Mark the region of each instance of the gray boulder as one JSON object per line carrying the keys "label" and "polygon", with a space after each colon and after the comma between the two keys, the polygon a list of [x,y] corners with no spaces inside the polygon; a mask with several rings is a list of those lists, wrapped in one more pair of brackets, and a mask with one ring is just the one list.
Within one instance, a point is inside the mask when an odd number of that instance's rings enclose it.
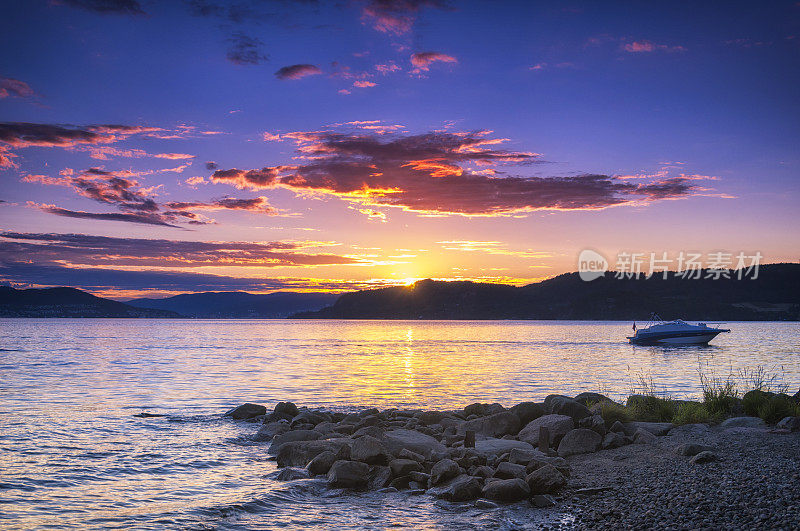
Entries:
{"label": "gray boulder", "polygon": [[278,481],[290,481],[309,478],[309,472],[304,469],[288,467],[281,470],[277,476]]}
{"label": "gray boulder", "polygon": [[532,402],[523,402],[510,408],[510,411],[516,415],[520,421],[520,426],[524,426],[537,418],[542,417],[545,413],[543,404]]}
{"label": "gray boulder", "polygon": [[368,488],[371,490],[377,490],[389,486],[393,479],[391,469],[387,466],[373,466],[370,470],[368,481]]}
{"label": "gray boulder", "polygon": [[351,460],[363,462],[372,465],[383,465],[389,462],[390,456],[379,440],[369,435],[366,435],[355,440],[351,446]]}
{"label": "gray boulder", "polygon": [[533,471],[527,476],[526,481],[529,485],[531,494],[546,494],[553,493],[566,485],[566,477],[552,465],[545,465]]}
{"label": "gray boulder", "polygon": [[458,476],[460,469],[459,465],[454,461],[450,459],[442,459],[432,466],[430,474],[430,486],[435,486],[442,482]]}
{"label": "gray boulder", "polygon": [[800,417],[786,417],[777,423],[776,428],[781,429],[785,429],[793,432],[800,430]]}
{"label": "gray boulder", "polygon": [[283,445],[289,442],[317,440],[322,438],[322,434],[313,430],[293,430],[274,436],[268,450],[268,454],[273,455],[277,455],[282,445]]}
{"label": "gray boulder", "polygon": [[299,414],[299,410],[295,404],[291,402],[278,402],[274,408],[273,412],[279,414],[286,415],[290,417],[293,417]]}
{"label": "gray boulder", "polygon": [[346,450],[349,454],[349,445],[350,441],[347,439],[327,439],[325,440],[297,441],[284,443],[280,448],[277,454],[277,463],[278,467],[292,466],[301,467],[306,465],[314,458],[321,453],[325,451],[330,451],[338,454],[340,450]]}
{"label": "gray boulder", "polygon": [[323,412],[306,409],[302,409],[291,421],[291,426],[293,427],[302,424],[309,424],[313,426],[323,422],[329,422],[332,420],[330,416]]}
{"label": "gray boulder", "polygon": [[448,414],[438,411],[425,411],[416,416],[420,423],[427,426],[434,424],[440,423],[444,418],[448,417]]}
{"label": "gray boulder", "polygon": [[513,502],[525,499],[530,496],[531,490],[528,484],[525,480],[518,478],[512,479],[503,479],[487,482],[481,493],[483,497],[494,501]]}
{"label": "gray boulder", "polygon": [[422,471],[422,465],[416,461],[408,459],[394,459],[389,462],[389,466],[392,472],[393,476],[397,477],[408,476],[409,473],[413,471]]}
{"label": "gray boulder", "polygon": [[491,415],[482,417],[462,423],[458,429],[458,434],[463,434],[467,431],[471,431],[489,437],[501,437],[505,435],[513,435],[517,433],[521,426],[519,417],[514,413],[510,411],[504,411]]}
{"label": "gray boulder", "polygon": [[725,420],[719,425],[723,428],[761,428],[766,427],[765,421],[758,417],[734,417]]}
{"label": "gray boulder", "polygon": [[323,451],[312,459],[306,467],[311,475],[327,475],[327,474],[332,466],[337,460],[337,454],[332,451]]}
{"label": "gray boulder", "polygon": [[421,433],[414,430],[402,429],[386,431],[381,440],[385,448],[393,455],[397,455],[402,449],[407,449],[423,456],[427,459],[439,455],[445,455],[447,450],[445,446],[433,437]]}
{"label": "gray boulder", "polygon": [[558,414],[568,416],[576,422],[583,418],[591,416],[592,414],[588,407],[581,403],[568,397],[560,395],[550,395],[545,398],[544,405],[546,411],[550,414]]}
{"label": "gray boulder", "polygon": [[656,441],[657,436],[651,432],[643,428],[639,428],[633,435],[633,440],[634,444],[650,444]]}
{"label": "gray boulder", "polygon": [[453,502],[457,502],[473,500],[479,497],[481,493],[481,484],[478,478],[466,475],[461,475],[450,480],[439,486],[429,489],[427,493],[438,498]]}
{"label": "gray boulder", "polygon": [[674,450],[674,452],[679,455],[688,456],[694,456],[704,451],[709,451],[713,448],[704,445],[689,443],[685,444],[678,445]]}
{"label": "gray boulder", "polygon": [[477,454],[485,457],[492,456],[499,456],[509,452],[515,448],[531,452],[534,448],[527,442],[510,439],[505,439],[487,438],[476,441],[474,450]]}
{"label": "gray boulder", "polygon": [[412,451],[404,448],[397,455],[398,458],[407,459],[411,459],[416,461],[420,463],[424,463],[426,459],[422,455]]}
{"label": "gray boulder", "polygon": [[614,403],[611,399],[602,394],[593,392],[584,392],[574,397],[574,400],[582,404],[589,406],[599,403],[605,402],[609,402]]}
{"label": "gray boulder", "polygon": [[541,427],[547,428],[549,433],[549,441],[551,446],[562,438],[568,432],[574,428],[574,421],[570,416],[555,414],[549,414],[538,418],[532,421],[519,432],[518,437],[520,441],[524,441],[535,447],[539,441],[539,431]]}
{"label": "gray boulder", "polygon": [[338,460],[333,464],[327,476],[328,482],[331,487],[346,488],[362,488],[367,486],[369,478],[369,466],[364,463],[353,461]]}
{"label": "gray boulder", "polygon": [[538,508],[546,508],[555,507],[556,503],[552,496],[545,494],[536,494],[531,497],[531,505]]}
{"label": "gray boulder", "polygon": [[565,457],[572,455],[595,452],[600,446],[602,442],[602,437],[595,431],[590,429],[581,428],[570,431],[563,437],[558,447],[558,456]]}
{"label": "gray boulder", "polygon": [[497,468],[492,477],[503,479],[512,479],[517,478],[524,479],[526,476],[526,465],[516,464],[504,461],[498,464]]}
{"label": "gray boulder", "polygon": [[690,461],[693,464],[701,464],[711,462],[717,460],[717,455],[710,451],[702,451],[693,457]]}
{"label": "gray boulder", "polygon": [[578,422],[579,427],[582,428],[590,429],[597,432],[602,438],[607,432],[604,419],[599,415],[596,414],[590,417],[586,417],[582,419]]}
{"label": "gray boulder", "polygon": [[612,425],[609,431],[617,433],[625,433],[625,429],[623,423],[618,420],[612,424]]}
{"label": "gray boulder", "polygon": [[505,409],[501,404],[497,403],[490,404],[484,403],[474,403],[467,406],[463,410],[463,415],[465,418],[471,416],[469,415],[484,416],[494,414],[503,411]]}
{"label": "gray boulder", "polygon": [[230,410],[225,413],[223,417],[230,417],[236,420],[243,420],[253,418],[261,415],[265,415],[267,411],[265,406],[252,403],[245,403]]}
{"label": "gray boulder", "polygon": [[626,439],[622,434],[614,432],[608,432],[605,436],[601,444],[601,449],[611,449],[618,448],[627,444],[628,441]]}
{"label": "gray boulder", "polygon": [[525,448],[512,448],[509,453],[508,461],[515,464],[527,465],[533,459],[544,456],[545,455],[535,449],[529,450]]}
{"label": "gray boulder", "polygon": [[285,433],[289,431],[289,423],[286,421],[278,421],[276,422],[270,422],[262,425],[260,429],[253,436],[253,440],[263,442],[272,440],[273,437]]}

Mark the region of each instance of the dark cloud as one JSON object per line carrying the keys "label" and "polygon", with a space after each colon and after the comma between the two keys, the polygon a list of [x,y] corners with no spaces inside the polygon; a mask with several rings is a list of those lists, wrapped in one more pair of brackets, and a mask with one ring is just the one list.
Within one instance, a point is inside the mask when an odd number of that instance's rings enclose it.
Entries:
{"label": "dark cloud", "polygon": [[58,0],[58,3],[62,3],[74,7],[103,14],[143,15],[145,14],[138,0]]}
{"label": "dark cloud", "polygon": [[64,209],[53,205],[35,205],[41,210],[45,212],[64,217],[83,219],[110,221],[121,221],[141,224],[167,226],[168,227],[179,227],[165,222],[161,216],[150,214],[124,213],[94,213]]}
{"label": "dark cloud", "polygon": [[418,135],[384,134],[357,132],[316,131],[283,134],[282,138],[294,140],[298,146],[298,165],[267,167],[260,170],[217,170],[210,178],[215,181],[227,181],[240,188],[270,188],[279,186],[295,190],[327,193],[367,205],[392,206],[414,211],[435,214],[500,215],[544,209],[563,210],[600,209],[622,204],[682,197],[692,194],[699,189],[680,178],[637,185],[608,175],[588,174],[574,176],[538,177],[508,176],[497,168],[510,165],[523,166],[539,162],[539,154],[502,149],[498,146],[505,140],[490,138],[487,132],[454,133],[441,131]]}
{"label": "dark cloud", "polygon": [[370,22],[374,29],[386,33],[397,35],[401,35],[410,31],[418,15],[422,8],[429,8],[450,9],[449,3],[441,0],[368,0],[362,10],[363,19]]}
{"label": "dark cloud", "polygon": [[209,161],[205,163],[205,166],[207,170],[214,170],[218,169],[218,165],[217,163],[212,161]]}
{"label": "dark cloud", "polygon": [[286,66],[279,69],[275,74],[278,79],[287,80],[296,80],[308,76],[322,74],[321,69],[315,65],[309,64],[296,64],[294,65]]}
{"label": "dark cloud", "polygon": [[0,77],[0,99],[12,96],[24,98],[33,96],[36,94],[27,83],[16,79]]}
{"label": "dark cloud", "polygon": [[223,210],[227,209],[234,210],[243,210],[268,214],[277,214],[277,210],[270,206],[266,197],[260,197],[248,199],[239,199],[228,197],[208,202],[169,202],[164,204],[164,207],[175,210]]}
{"label": "dark cloud", "polygon": [[256,65],[268,60],[268,56],[262,52],[263,42],[256,38],[247,35],[241,32],[237,32],[227,39],[231,45],[227,53],[227,59],[236,64],[245,65]]}
{"label": "dark cloud", "polygon": [[0,260],[12,261],[24,256],[33,263],[42,264],[56,262],[82,266],[120,266],[185,267],[219,266],[254,267],[303,266],[355,264],[360,261],[354,258],[324,253],[308,253],[303,250],[318,244],[311,242],[211,242],[155,239],[121,238],[76,234],[0,232]]}
{"label": "dark cloud", "polygon": [[135,134],[161,131],[161,128],[121,125],[92,125],[80,127],[65,125],[18,122],[0,122],[0,141],[14,147],[69,147],[81,144],[101,144],[112,143]]}

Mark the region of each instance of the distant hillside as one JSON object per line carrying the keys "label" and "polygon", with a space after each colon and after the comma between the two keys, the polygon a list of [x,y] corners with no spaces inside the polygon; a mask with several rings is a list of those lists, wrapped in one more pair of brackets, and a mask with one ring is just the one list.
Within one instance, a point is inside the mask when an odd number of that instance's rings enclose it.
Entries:
{"label": "distant hillside", "polygon": [[317,310],[333,303],[338,298],[337,294],[320,293],[277,292],[270,294],[259,295],[242,292],[207,292],[194,294],[186,294],[160,299],[152,299],[146,298],[130,300],[127,304],[141,308],[168,310],[187,317],[202,318],[284,318],[296,312]]}
{"label": "distant hillside", "polygon": [[72,288],[23,289],[19,290],[10,287],[0,286],[0,317],[64,317],[95,318],[99,317],[118,318],[156,318],[179,317],[176,313],[162,310],[141,309],[119,302],[95,296],[83,291]]}
{"label": "distant hillside", "polygon": [[505,285],[465,282],[420,281],[409,287],[396,287],[362,291],[342,295],[333,305],[316,312],[306,312],[292,316],[300,318],[367,319],[540,319],[643,320],[655,312],[665,319],[681,318],[691,320],[800,320],[800,264],[771,264],[761,266],[758,279],[688,280],[671,274],[666,281],[660,277],[618,280],[611,273],[590,282],[581,281],[577,273],[564,274],[548,280],[518,288]]}

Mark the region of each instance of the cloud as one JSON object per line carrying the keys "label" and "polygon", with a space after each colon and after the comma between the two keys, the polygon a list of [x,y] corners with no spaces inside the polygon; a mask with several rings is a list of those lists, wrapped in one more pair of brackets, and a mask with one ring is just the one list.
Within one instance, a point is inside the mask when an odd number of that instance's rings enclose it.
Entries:
{"label": "cloud", "polygon": [[681,52],[686,51],[686,48],[679,46],[670,46],[661,44],[657,44],[646,40],[642,40],[638,41],[634,41],[622,44],[622,49],[627,52],[632,53],[648,53],[656,51]]}
{"label": "cloud", "polygon": [[172,160],[176,160],[191,159],[196,157],[195,155],[180,153],[160,153],[153,156],[159,158]]}
{"label": "cloud", "polygon": [[0,232],[0,261],[13,261],[24,255],[31,263],[43,264],[58,263],[74,266],[161,267],[174,267],[189,268],[210,266],[257,267],[339,265],[356,264],[362,262],[356,258],[325,253],[308,253],[309,249],[320,246],[320,242],[277,241],[267,242],[229,242],[126,238],[72,234]]}
{"label": "cloud", "polygon": [[162,130],[161,128],[137,126],[117,125],[93,125],[81,127],[62,125],[19,122],[0,122],[0,141],[16,148],[31,147],[71,147],[82,144],[92,145],[112,143],[136,134],[157,132]]}
{"label": "cloud", "polygon": [[218,164],[216,162],[212,161],[207,161],[205,164],[206,169],[210,170],[214,170],[218,168]]}
{"label": "cloud", "polygon": [[23,98],[35,96],[35,93],[27,83],[16,79],[0,77],[0,99],[1,99],[11,96]]}
{"label": "cloud", "polygon": [[62,3],[74,7],[102,14],[142,15],[146,14],[142,8],[138,0],[58,0],[57,3]]}
{"label": "cloud", "polygon": [[369,88],[377,86],[377,83],[372,82],[364,80],[354,81],[353,86],[359,88]]}
{"label": "cloud", "polygon": [[232,44],[227,53],[228,60],[236,64],[243,65],[256,65],[268,60],[268,56],[261,51],[261,47],[263,46],[263,42],[256,38],[247,35],[241,32],[236,32],[226,40]]}
{"label": "cloud", "polygon": [[427,7],[445,9],[450,8],[446,2],[439,0],[368,0],[362,10],[362,20],[370,23],[375,30],[388,34],[401,35],[410,31],[420,10]]}
{"label": "cloud", "polygon": [[217,170],[210,179],[217,182],[228,182],[240,188],[263,189],[281,187],[300,193],[317,193],[331,195],[367,206],[390,206],[431,215],[455,214],[473,216],[507,215],[538,210],[566,210],[595,209],[696,195],[700,189],[684,178],[663,179],[637,184],[612,176],[597,174],[546,177],[530,176],[510,176],[497,169],[514,165],[520,169],[542,161],[537,153],[503,149],[499,146],[507,139],[490,137],[487,131],[459,132],[439,131],[416,135],[387,132],[325,130],[287,133],[282,138],[295,141],[297,148],[296,165],[265,167],[259,170]]}
{"label": "cloud", "polygon": [[227,209],[236,210],[243,210],[269,214],[277,214],[279,211],[270,205],[266,197],[261,196],[256,198],[247,199],[225,198],[208,202],[169,202],[164,204],[165,207],[174,210],[223,210]]}
{"label": "cloud", "polygon": [[82,211],[75,211],[61,208],[54,205],[42,205],[30,202],[28,204],[48,213],[64,217],[108,221],[122,221],[140,224],[157,225],[178,228],[178,226],[168,223],[160,216],[151,214],[129,213],[93,213]]}
{"label": "cloud", "polygon": [[435,62],[455,63],[459,62],[455,57],[438,52],[430,51],[426,52],[416,53],[411,55],[411,64],[415,67],[411,72],[416,74],[429,71],[431,64]]}
{"label": "cloud", "polygon": [[[184,222],[195,225],[215,223],[197,212],[199,211],[228,210],[245,210],[273,216],[279,212],[270,205],[264,197],[249,199],[225,198],[208,202],[170,202],[163,204],[156,201],[156,192],[161,185],[153,187],[143,187],[136,178],[139,174],[129,171],[111,171],[100,168],[90,168],[79,173],[69,170],[62,171],[59,177],[29,174],[21,180],[25,182],[68,187],[81,196],[103,204],[114,206],[123,213],[95,213],[68,210],[52,205],[39,205],[34,202],[30,205],[43,211],[57,215],[68,217],[89,219],[119,221],[176,227],[175,223]],[[190,185],[194,185],[199,182],[193,179]]]}
{"label": "cloud", "polygon": [[286,66],[279,69],[275,74],[278,79],[287,80],[296,80],[308,76],[322,74],[321,68],[311,64],[296,64],[294,65]]}
{"label": "cloud", "polygon": [[384,75],[401,70],[400,66],[393,61],[390,61],[384,64],[375,64],[375,70],[380,74]]}

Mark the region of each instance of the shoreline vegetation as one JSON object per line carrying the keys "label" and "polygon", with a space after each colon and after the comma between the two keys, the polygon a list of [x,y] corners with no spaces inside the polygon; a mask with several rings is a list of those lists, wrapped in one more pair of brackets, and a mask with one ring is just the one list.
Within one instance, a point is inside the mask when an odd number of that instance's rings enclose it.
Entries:
{"label": "shoreline vegetation", "polygon": [[252,294],[244,292],[211,292],[184,294],[162,299],[135,299],[123,302],[101,298],[74,288],[16,289],[0,285],[0,317],[148,317],[165,318],[260,319],[288,318],[307,319],[470,320],[576,320],[641,321],[654,312],[669,320],[677,318],[696,321],[800,321],[800,264],[785,263],[761,265],[756,279],[733,270],[727,278],[706,278],[710,271],[700,271],[699,279],[686,279],[673,272],[663,277],[615,279],[612,272],[589,282],[581,280],[578,273],[569,273],[525,286],[459,281],[420,280],[411,285],[356,291],[338,296],[319,292],[278,292],[267,294]]}
{"label": "shoreline vegetation", "polygon": [[349,413],[302,407],[283,401],[271,408],[248,402],[225,413],[224,417],[259,425],[251,439],[269,443],[268,452],[279,468],[268,477],[281,481],[319,481],[341,494],[370,491],[386,495],[432,496],[442,503],[457,503],[488,510],[515,503],[539,508],[566,527],[593,528],[672,528],[769,527],[790,529],[800,523],[800,494],[795,487],[800,477],[800,391],[790,397],[785,386],[776,386],[776,377],[761,368],[740,374],[750,382],[746,388],[732,378],[703,377],[703,400],[676,400],[658,393],[651,381],[641,378],[641,389],[620,403],[600,393],[585,392],[573,397],[552,394],[540,402],[523,402],[508,408],[496,403],[474,403],[457,410],[412,410],[371,408]]}

